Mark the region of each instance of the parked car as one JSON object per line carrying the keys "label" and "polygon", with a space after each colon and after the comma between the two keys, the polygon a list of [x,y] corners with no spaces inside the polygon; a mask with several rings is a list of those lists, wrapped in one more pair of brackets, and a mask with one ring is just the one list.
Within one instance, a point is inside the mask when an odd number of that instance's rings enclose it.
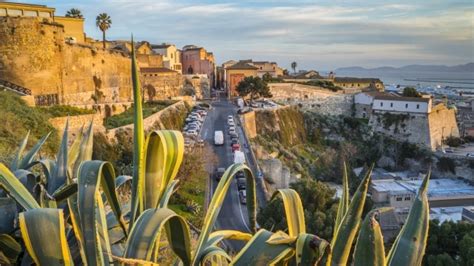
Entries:
{"label": "parked car", "polygon": [[465,155],[469,158],[474,158],[474,153],[468,153]]}
{"label": "parked car", "polygon": [[243,171],[238,171],[240,172],[237,172],[235,176],[237,179],[240,178],[245,178],[245,175]]}
{"label": "parked car", "polygon": [[235,131],[235,126],[229,126],[229,130],[231,130]]}
{"label": "parked car", "polygon": [[239,196],[241,204],[246,205],[246,190],[240,190],[239,192]]}
{"label": "parked car", "polygon": [[222,177],[226,169],[224,168],[217,168],[214,174],[215,179],[219,182]]}
{"label": "parked car", "polygon": [[228,125],[231,126],[235,126],[235,124],[233,120],[228,120]]}
{"label": "parked car", "polygon": [[200,147],[203,147],[204,145],[204,140],[203,139],[199,139],[198,138],[197,143]]}
{"label": "parked car", "polygon": [[238,135],[235,131],[234,133],[230,134],[232,133],[229,133],[230,137],[233,138],[238,138]]}
{"label": "parked car", "polygon": [[240,146],[237,142],[237,144],[232,144],[232,152],[234,152],[238,150],[240,150]]}
{"label": "parked car", "polygon": [[229,135],[235,134],[236,133],[235,130],[229,130]]}
{"label": "parked car", "polygon": [[231,146],[235,144],[239,144],[237,140],[233,139],[231,139]]}
{"label": "parked car", "polygon": [[233,120],[233,116],[231,115],[229,115],[228,118],[228,120]]}
{"label": "parked car", "polygon": [[239,191],[241,190],[245,190],[246,188],[246,179],[244,178],[238,178],[237,181],[237,186]]}

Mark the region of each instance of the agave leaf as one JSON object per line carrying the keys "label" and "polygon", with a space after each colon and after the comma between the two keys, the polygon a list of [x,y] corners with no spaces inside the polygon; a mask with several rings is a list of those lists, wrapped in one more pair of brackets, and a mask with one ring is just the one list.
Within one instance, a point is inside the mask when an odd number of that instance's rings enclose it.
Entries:
{"label": "agave leaf", "polygon": [[201,266],[202,265],[209,265],[205,263],[211,263],[211,265],[226,265],[232,260],[230,256],[221,248],[216,246],[208,246],[203,252],[203,257]]}
{"label": "agave leaf", "polygon": [[133,175],[132,188],[131,211],[130,223],[129,230],[131,230],[133,224],[140,215],[143,209],[143,194],[145,178],[144,173],[144,144],[145,140],[142,107],[141,89],[137,65],[135,55],[134,43],[132,36],[131,44],[132,48],[131,63],[133,96],[134,102],[134,132],[133,140],[134,144],[133,161]]}
{"label": "agave leaf", "polygon": [[167,207],[169,201],[171,196],[175,190],[175,188],[179,180],[173,180],[168,186],[167,188],[162,195],[161,198],[158,208],[163,208]]}
{"label": "agave leaf", "polygon": [[50,132],[38,141],[32,149],[27,152],[27,153],[23,158],[18,165],[18,169],[27,169],[31,167],[33,162],[34,158],[39,151],[42,146],[45,142],[48,137],[50,136],[51,132]]}
{"label": "agave leaf", "polygon": [[22,250],[20,244],[12,237],[6,234],[0,234],[0,254],[4,253],[3,254],[7,261],[1,262],[1,260],[0,259],[0,263],[9,264],[7,265],[12,265],[16,264],[17,259]]}
{"label": "agave leaf", "polygon": [[150,261],[154,252],[156,247],[159,243],[161,232],[164,226],[169,232],[167,233],[169,245],[176,255],[180,258],[184,265],[189,265],[191,261],[190,238],[189,228],[185,220],[170,209],[164,208],[159,209],[151,209],[145,210],[135,223],[127,240],[124,257]]}
{"label": "agave leaf", "polygon": [[1,197],[0,200],[0,234],[7,234],[12,233],[15,229],[15,220],[17,213],[17,207],[16,203],[13,199],[5,197]]}
{"label": "agave leaf", "polygon": [[105,216],[105,212],[104,203],[99,191],[97,189],[96,194],[97,203],[96,206],[96,212],[97,230],[100,244],[99,247],[99,252],[101,251],[103,255],[98,257],[104,258],[103,265],[110,265],[112,261],[112,254],[110,242],[108,232],[107,224]]}
{"label": "agave leaf", "polygon": [[366,216],[362,223],[355,248],[353,256],[354,264],[356,266],[386,266],[384,245],[383,238],[379,223],[377,222],[376,217],[378,215],[389,210],[391,208],[382,208],[370,211]]}
{"label": "agave leaf", "polygon": [[48,193],[52,194],[61,186],[65,183],[67,178],[68,164],[68,133],[69,123],[67,119],[59,151],[57,155],[56,163],[52,175],[50,175],[47,181],[47,189]]}
{"label": "agave leaf", "polygon": [[203,223],[203,227],[200,234],[197,248],[194,254],[193,265],[199,265],[202,258],[203,251],[208,245],[209,236],[214,226],[227,192],[235,174],[240,171],[244,171],[247,181],[246,191],[247,199],[247,205],[250,227],[255,232],[256,224],[256,202],[255,179],[250,169],[245,164],[233,164],[225,171],[215,191],[209,206]]}
{"label": "agave leaf", "polygon": [[126,226],[124,222],[115,189],[115,175],[113,167],[110,163],[99,161],[87,161],[82,163],[79,169],[77,207],[79,216],[80,228],[82,232],[82,240],[88,265],[93,265],[97,263],[101,263],[103,259],[101,255],[98,240],[98,232],[96,224],[96,205],[98,200],[101,200],[99,192],[99,184],[100,184],[110,206],[116,216],[125,233]]}
{"label": "agave leaf", "polygon": [[57,203],[58,201],[58,203],[76,194],[78,190],[78,186],[77,183],[72,183],[70,184],[64,185],[55,191],[52,196]]}
{"label": "agave leaf", "polygon": [[225,239],[234,240],[244,241],[248,241],[252,238],[251,234],[238,231],[234,230],[221,230],[213,232],[209,235],[208,246],[218,245],[216,244]]}
{"label": "agave leaf", "polygon": [[298,194],[295,190],[291,189],[280,189],[274,193],[272,197],[272,200],[276,198],[279,194],[281,196],[284,204],[285,214],[288,226],[289,236],[292,237],[297,237],[301,233],[306,233],[305,219],[304,212],[301,200]]}
{"label": "agave leaf", "polygon": [[21,169],[19,169],[13,172],[13,173],[17,178],[29,192],[33,195],[34,193],[35,186],[37,185],[36,176],[31,172],[27,170]]}
{"label": "agave leaf", "polygon": [[115,182],[116,189],[120,188],[120,187],[128,182],[131,182],[132,178],[131,176],[125,175],[121,175],[116,177]]}
{"label": "agave leaf", "polygon": [[432,171],[429,171],[422,183],[405,223],[392,246],[387,258],[388,265],[421,265],[425,251],[429,225],[429,206],[427,194],[429,179]]}
{"label": "agave leaf", "polygon": [[329,243],[325,240],[311,234],[302,233],[298,237],[296,241],[296,250],[295,248],[296,256],[296,265],[315,265],[318,263],[329,248]]}
{"label": "agave leaf", "polygon": [[62,209],[52,209],[44,208],[40,209],[29,210],[20,214],[19,221],[22,237],[29,254],[37,265],[72,265],[72,261],[65,233],[65,223]]}
{"label": "agave leaf", "polygon": [[252,237],[242,249],[234,258],[231,265],[269,265],[269,263],[278,263],[273,258],[278,258],[281,260],[285,258],[287,254],[289,248],[291,248],[290,244],[285,243],[279,244],[275,244],[267,242],[273,234],[265,229],[261,229]]}
{"label": "agave leaf", "polygon": [[67,158],[68,164],[68,176],[70,179],[77,177],[72,175],[74,174],[74,166],[79,156],[82,140],[84,136],[84,126],[81,126],[81,127],[79,131],[68,151],[68,160]]}
{"label": "agave leaf", "polygon": [[56,166],[56,162],[54,160],[48,159],[43,159],[36,162],[41,165],[43,170],[42,172],[43,172],[47,180],[53,179],[53,177],[55,170]]}
{"label": "agave leaf", "polygon": [[26,147],[30,132],[29,129],[26,135],[20,144],[18,150],[14,159],[11,164],[11,170],[14,171],[18,169],[19,163],[21,159],[23,153]]}
{"label": "agave leaf", "polygon": [[336,219],[333,232],[333,240],[336,236],[337,232],[337,228],[339,228],[343,218],[347,211],[349,206],[349,201],[350,197],[349,195],[348,178],[347,167],[345,161],[343,164],[343,179],[342,183],[343,189],[341,197],[339,201]]}
{"label": "agave leaf", "polygon": [[[92,160],[93,144],[93,121],[91,121],[85,134],[83,134],[79,148],[79,151],[73,167],[72,176],[71,178],[77,178],[78,176],[78,170],[82,162]],[[73,157],[73,154],[71,154],[71,157]]]}
{"label": "agave leaf", "polygon": [[332,240],[332,252],[329,256],[327,263],[329,265],[346,265],[348,260],[353,241],[356,236],[362,219],[361,218],[364,206],[370,179],[370,177],[373,166],[372,166],[365,176],[354,195],[349,206],[348,210],[344,216],[339,227],[337,229],[336,237]]}
{"label": "agave leaf", "polygon": [[25,209],[28,210],[37,208],[41,208],[39,205],[34,198],[30,193],[14,175],[10,171],[4,164],[0,163],[0,187],[4,189],[7,194],[8,194],[16,201]]}
{"label": "agave leaf", "polygon": [[67,199],[67,204],[68,202],[70,220],[72,225],[73,232],[78,246],[79,248],[80,255],[83,263],[87,263],[86,252],[84,246],[84,238],[81,227],[79,212],[78,207],[77,194],[75,194],[68,198]]}
{"label": "agave leaf", "polygon": [[284,266],[288,265],[288,262],[295,254],[294,248],[290,247],[285,250],[272,259],[268,264],[268,265],[273,266]]}

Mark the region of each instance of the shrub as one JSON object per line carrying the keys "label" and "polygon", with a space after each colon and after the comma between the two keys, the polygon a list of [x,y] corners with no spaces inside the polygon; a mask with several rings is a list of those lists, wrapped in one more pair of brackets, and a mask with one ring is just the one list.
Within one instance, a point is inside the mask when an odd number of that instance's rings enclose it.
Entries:
{"label": "shrub", "polygon": [[448,172],[448,171],[454,174],[456,173],[455,170],[455,164],[454,160],[448,157],[441,157],[437,163],[437,166],[439,170],[444,172]]}
{"label": "shrub", "polygon": [[463,140],[460,138],[452,136],[448,136],[444,141],[445,144],[451,147],[459,147],[462,143],[463,145]]}
{"label": "shrub", "polygon": [[52,117],[59,117],[72,116],[88,114],[94,114],[95,112],[94,110],[75,107],[74,106],[60,105],[53,105],[55,106],[47,107],[38,107],[41,111],[48,115]]}

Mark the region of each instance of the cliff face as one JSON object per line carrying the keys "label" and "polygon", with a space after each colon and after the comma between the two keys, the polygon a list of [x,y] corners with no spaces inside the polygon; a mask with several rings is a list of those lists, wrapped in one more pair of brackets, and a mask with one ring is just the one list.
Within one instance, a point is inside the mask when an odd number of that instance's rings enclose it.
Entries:
{"label": "cliff face", "polygon": [[[255,126],[256,134],[263,137],[278,140],[283,145],[289,147],[291,146],[305,143],[306,139],[306,131],[304,125],[304,119],[302,114],[295,106],[286,106],[275,109],[267,110],[259,110],[255,111]],[[246,120],[246,127],[248,122]]]}
{"label": "cliff face", "polygon": [[64,40],[64,30],[61,24],[41,22],[34,18],[1,17],[0,23],[0,78],[31,90],[37,104],[48,104],[52,103],[73,104],[109,103],[114,102],[127,101],[131,100],[130,63],[130,59],[120,53],[96,49],[82,45],[74,44],[67,44]]}

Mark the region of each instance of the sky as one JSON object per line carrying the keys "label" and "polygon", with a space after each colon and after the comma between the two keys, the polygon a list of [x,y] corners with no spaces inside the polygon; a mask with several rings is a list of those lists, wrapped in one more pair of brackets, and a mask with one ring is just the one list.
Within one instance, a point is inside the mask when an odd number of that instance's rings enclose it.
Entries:
{"label": "sky", "polygon": [[112,17],[112,26],[107,33],[107,39],[129,39],[132,32],[136,40],[147,40],[153,43],[173,43],[180,47],[190,43],[201,46],[214,53],[218,64],[232,59],[247,59],[277,61],[282,67],[289,68],[292,61],[297,61],[299,69],[333,70],[339,67],[356,66],[370,67],[385,66],[401,66],[409,64],[439,64],[452,65],[474,62],[474,0],[400,0],[396,1],[376,0],[365,1],[357,0],[322,0],[318,1],[298,0],[262,0],[258,1],[236,0],[232,1],[224,0],[81,0],[30,0],[21,2],[44,4],[56,8],[56,15],[64,15],[69,8],[79,8],[85,16],[85,30],[87,35],[97,39],[101,39],[101,33],[95,26],[95,18],[98,13],[107,12]]}

